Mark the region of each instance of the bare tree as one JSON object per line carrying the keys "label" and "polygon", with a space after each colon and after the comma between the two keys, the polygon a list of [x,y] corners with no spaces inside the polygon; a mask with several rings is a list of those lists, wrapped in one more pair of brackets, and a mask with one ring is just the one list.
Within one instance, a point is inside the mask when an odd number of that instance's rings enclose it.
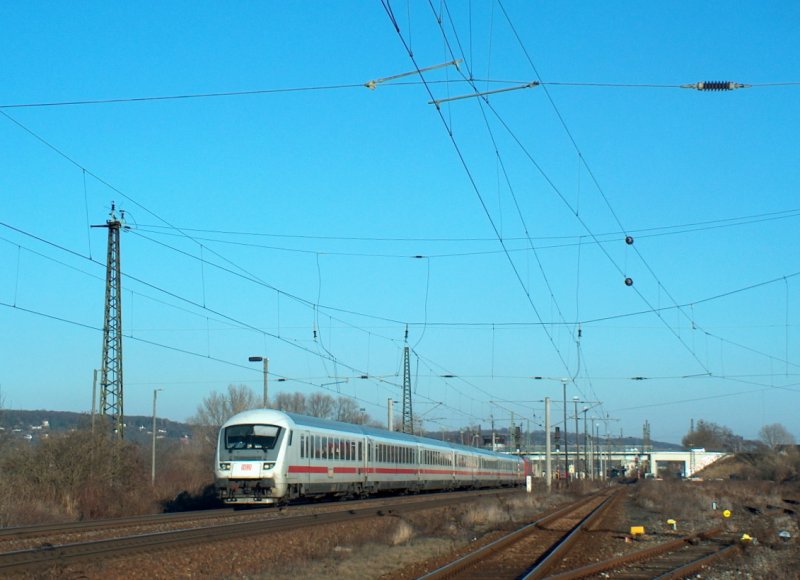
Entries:
{"label": "bare tree", "polygon": [[336,400],[335,405],[334,416],[336,420],[344,422],[360,424],[364,423],[367,415],[359,407],[355,400],[348,397],[341,396]]}
{"label": "bare tree", "polygon": [[295,392],[297,393],[279,393],[276,397],[274,403],[274,408],[287,412],[292,412],[302,414],[308,414],[304,393]]}
{"label": "bare tree", "polygon": [[700,419],[697,423],[695,429],[691,431],[682,439],[682,443],[685,447],[694,448],[704,448],[710,450],[735,451],[740,450],[744,439],[736,435],[728,428],[712,422]]}
{"label": "bare tree", "polygon": [[772,450],[776,450],[779,446],[792,445],[795,443],[795,438],[781,423],[773,423],[762,427],[759,432],[759,439]]}
{"label": "bare tree", "polygon": [[333,414],[335,402],[331,396],[324,393],[314,393],[308,397],[306,405],[306,410],[309,415],[322,418],[330,418]]}
{"label": "bare tree", "polygon": [[256,394],[247,385],[228,385],[227,393],[221,394],[215,391],[205,398],[198,407],[195,415],[189,418],[188,422],[197,426],[218,428],[230,417],[242,411],[258,407],[260,401]]}
{"label": "bare tree", "polygon": [[199,405],[195,414],[187,420],[194,426],[195,438],[202,454],[208,454],[213,452],[213,448],[216,444],[217,434],[222,424],[233,415],[242,411],[259,407],[261,400],[247,385],[229,385],[226,393],[222,394],[214,391]]}

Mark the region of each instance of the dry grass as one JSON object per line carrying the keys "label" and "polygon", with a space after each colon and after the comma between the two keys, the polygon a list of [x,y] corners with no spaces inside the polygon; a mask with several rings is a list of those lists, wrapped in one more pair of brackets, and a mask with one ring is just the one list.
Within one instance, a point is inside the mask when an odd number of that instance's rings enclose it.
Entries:
{"label": "dry grass", "polygon": [[[780,484],[762,481],[724,481],[682,482],[680,481],[642,481],[636,486],[633,505],[628,518],[637,518],[636,524],[645,524],[648,530],[664,530],[664,516],[676,519],[681,532],[699,531],[721,525],[730,536],[739,538],[745,533],[754,539],[740,559],[730,564],[722,563],[717,571],[705,578],[788,578],[797,579],[800,568],[800,541],[799,506],[784,502],[783,498],[800,499],[800,488],[798,484]],[[783,530],[788,531],[793,539],[785,543],[777,534]],[[723,510],[730,510],[731,516],[727,519],[723,515]],[[717,509],[712,509],[715,502]]]}
{"label": "dry grass", "polygon": [[201,498],[203,487],[213,481],[209,458],[186,446],[175,446],[169,450],[170,456],[161,458],[162,470],[156,487],[151,486],[149,452],[135,445],[110,439],[104,435],[92,435],[89,430],[57,434],[34,445],[26,442],[0,441],[0,526],[14,526],[63,521],[117,517],[160,512],[164,503],[185,489]]}
{"label": "dry grass", "polygon": [[529,521],[532,516],[545,510],[550,506],[565,501],[563,494],[554,493],[549,496],[541,489],[538,493],[482,498],[457,507],[450,507],[408,515],[402,518],[385,519],[377,524],[367,522],[348,525],[349,535],[335,534],[336,540],[333,545],[310,538],[300,543],[304,546],[299,551],[306,555],[276,569],[271,567],[269,574],[246,576],[250,578],[276,578],[309,579],[329,576],[341,578],[392,578],[397,572],[418,562],[441,558],[469,544],[485,534],[498,529],[505,529],[523,521]]}

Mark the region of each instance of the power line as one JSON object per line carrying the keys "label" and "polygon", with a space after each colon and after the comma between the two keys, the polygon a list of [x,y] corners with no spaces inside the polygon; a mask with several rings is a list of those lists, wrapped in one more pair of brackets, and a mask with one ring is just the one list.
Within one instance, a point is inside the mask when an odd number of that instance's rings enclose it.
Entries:
{"label": "power line", "polygon": [[[487,206],[479,187],[449,124],[442,113],[441,107],[437,105],[436,110],[441,122],[446,130],[457,157],[466,174],[468,180],[473,191],[476,195],[494,233],[521,288],[537,318],[543,319],[526,286],[516,265],[510,255],[504,240]],[[383,6],[394,26],[396,32],[420,78],[427,93],[431,100],[436,100],[409,45],[401,31],[393,14],[388,0],[381,0]],[[563,355],[546,327],[542,326],[552,346],[567,371],[568,365]],[[431,8],[435,16],[435,11],[431,5]]]}
{"label": "power line", "polygon": [[[385,87],[418,86],[422,82],[394,81],[390,80],[406,75],[393,75],[393,76],[368,82],[292,87],[285,87],[232,91],[225,91],[132,97],[93,98],[59,101],[47,101],[0,104],[0,109],[46,108],[84,106],[201,99],[299,93],[333,91],[352,89],[374,88],[379,83]],[[728,89],[709,89],[704,87],[717,83],[708,81],[688,84],[616,82],[546,81],[545,81],[537,80],[537,85],[548,86],[603,88],[639,88],[672,89],[699,88],[695,85],[704,85],[698,90],[730,90]],[[787,87],[800,86],[799,81],[786,81],[788,82],[734,83],[747,88]],[[522,85],[531,81],[506,79],[474,78],[470,76],[475,82],[510,85]],[[463,82],[456,80],[426,81],[430,84],[450,84]],[[496,91],[513,90],[520,87],[506,87]]]}

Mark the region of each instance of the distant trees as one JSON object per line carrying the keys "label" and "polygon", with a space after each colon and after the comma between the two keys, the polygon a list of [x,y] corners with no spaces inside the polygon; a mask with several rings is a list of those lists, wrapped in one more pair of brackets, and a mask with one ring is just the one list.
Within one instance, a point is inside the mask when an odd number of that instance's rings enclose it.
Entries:
{"label": "distant trees", "polygon": [[203,399],[203,402],[199,405],[195,414],[188,419],[189,423],[197,426],[218,428],[231,416],[242,411],[258,407],[260,401],[254,391],[245,385],[231,385],[227,387],[227,392],[222,394],[215,391]]}
{"label": "distant trees", "polygon": [[299,392],[291,393],[280,392],[275,398],[272,406],[276,409],[287,412],[292,412],[302,414],[309,414],[307,408],[305,395]]}
{"label": "distant trees", "polygon": [[370,418],[354,399],[345,396],[333,397],[324,393],[315,393],[307,397],[300,393],[279,393],[272,402],[275,409],[344,422],[359,424],[371,422]]}
{"label": "distant trees", "polygon": [[775,450],[782,446],[792,445],[796,442],[793,436],[781,423],[775,423],[763,426],[759,432],[759,440],[772,450]]}
{"label": "distant trees", "polygon": [[737,475],[747,479],[756,479],[783,482],[800,480],[800,451],[794,444],[795,440],[791,433],[782,425],[778,423],[763,426],[759,433],[759,441],[746,440],[736,435],[728,428],[709,421],[699,420],[696,425],[682,440],[684,446],[694,448],[704,448],[710,450],[737,452],[737,456],[743,466]]}
{"label": "distant trees", "polygon": [[682,439],[682,443],[685,447],[692,448],[703,448],[709,450],[724,451],[733,452],[741,449],[743,442],[743,437],[734,434],[729,428],[717,424],[713,422],[707,421],[701,419],[697,423],[694,429],[689,431]]}
{"label": "distant trees", "polygon": [[319,417],[331,417],[334,409],[334,401],[332,397],[326,394],[315,392],[307,398],[306,408],[308,415]]}
{"label": "distant trees", "polygon": [[201,446],[201,453],[211,455],[216,444],[217,434],[223,423],[232,416],[242,411],[259,407],[260,400],[253,390],[245,385],[236,385],[230,384],[225,393],[219,393],[215,391],[203,399],[202,403],[198,405],[196,413],[187,420],[194,428],[195,441]]}

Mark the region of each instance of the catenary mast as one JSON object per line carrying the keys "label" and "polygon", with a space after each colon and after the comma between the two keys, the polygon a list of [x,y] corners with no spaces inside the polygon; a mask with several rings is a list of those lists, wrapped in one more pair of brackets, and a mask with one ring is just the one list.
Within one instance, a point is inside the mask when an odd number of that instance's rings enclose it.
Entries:
{"label": "catenary mast", "polygon": [[110,418],[113,435],[122,440],[124,433],[122,321],[122,307],[120,253],[120,231],[124,226],[124,210],[120,214],[120,219],[116,218],[115,205],[112,201],[110,216],[105,225],[91,226],[108,228],[107,262],[101,376],[100,413]]}
{"label": "catenary mast", "polygon": [[412,406],[411,389],[410,366],[410,349],[407,344],[404,348],[403,396],[403,433],[413,434],[413,419]]}

